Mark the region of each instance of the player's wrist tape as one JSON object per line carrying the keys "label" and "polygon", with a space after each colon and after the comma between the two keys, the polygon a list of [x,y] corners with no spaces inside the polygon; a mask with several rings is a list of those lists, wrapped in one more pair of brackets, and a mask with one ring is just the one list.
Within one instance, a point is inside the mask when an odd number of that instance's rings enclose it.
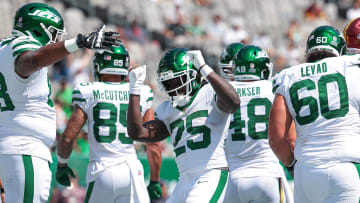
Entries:
{"label": "player's wrist tape", "polygon": [[57,153],[57,159],[58,163],[64,164],[68,164],[67,163],[69,159],[70,158],[66,158],[68,159],[60,157]]}
{"label": "player's wrist tape", "polygon": [[150,184],[156,184],[161,182],[159,181],[154,181],[150,180]]}
{"label": "player's wrist tape", "polygon": [[79,48],[76,41],[76,38],[72,38],[74,39],[66,40],[65,39],[64,45],[65,49],[70,53],[71,53],[78,50]]}
{"label": "player's wrist tape", "polygon": [[135,87],[130,87],[129,89],[129,93],[135,95],[140,95],[141,91],[141,88],[140,87],[136,88],[138,87],[133,88]]}
{"label": "player's wrist tape", "polygon": [[289,168],[293,167],[297,161],[295,158],[294,158],[292,162],[288,165],[285,167]]}
{"label": "player's wrist tape", "polygon": [[207,65],[205,63],[204,68],[203,66],[200,70],[201,75],[206,78],[207,78],[210,73],[214,72],[214,70]]}

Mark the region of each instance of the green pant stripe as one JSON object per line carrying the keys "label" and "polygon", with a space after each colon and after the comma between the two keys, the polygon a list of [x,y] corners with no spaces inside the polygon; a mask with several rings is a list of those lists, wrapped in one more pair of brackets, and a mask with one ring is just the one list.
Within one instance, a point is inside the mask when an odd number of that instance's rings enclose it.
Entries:
{"label": "green pant stripe", "polygon": [[31,156],[29,155],[22,155],[23,162],[24,164],[25,176],[25,180],[24,197],[23,202],[26,203],[31,203],[33,202],[34,192],[34,170]]}
{"label": "green pant stripe", "polygon": [[93,189],[94,184],[94,180],[93,182],[90,182],[86,193],[85,201],[83,202],[88,203]]}
{"label": "green pant stripe", "polygon": [[227,180],[228,175],[228,171],[224,170],[221,170],[221,173],[218,185],[214,193],[209,202],[210,203],[217,203],[225,187]]}

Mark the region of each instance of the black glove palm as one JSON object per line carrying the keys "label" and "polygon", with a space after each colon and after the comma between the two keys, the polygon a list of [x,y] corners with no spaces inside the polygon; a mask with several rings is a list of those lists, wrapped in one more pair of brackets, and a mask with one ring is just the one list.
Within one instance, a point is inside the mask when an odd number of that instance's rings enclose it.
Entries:
{"label": "black glove palm", "polygon": [[161,186],[159,181],[150,181],[150,182],[147,188],[150,198],[151,201],[157,199],[159,199],[162,195],[162,191]]}
{"label": "black glove palm", "polygon": [[110,47],[113,46],[118,46],[121,44],[121,40],[120,40],[116,38],[120,36],[120,34],[116,32],[104,32],[105,28],[105,24],[102,28],[96,31],[86,35],[78,34],[76,41],[77,44],[79,48],[98,49],[106,49],[111,50]]}
{"label": "black glove palm", "polygon": [[67,167],[69,166],[61,167],[58,166],[56,173],[56,180],[62,185],[66,186],[70,186],[71,183],[69,175],[75,178],[75,175],[71,168]]}

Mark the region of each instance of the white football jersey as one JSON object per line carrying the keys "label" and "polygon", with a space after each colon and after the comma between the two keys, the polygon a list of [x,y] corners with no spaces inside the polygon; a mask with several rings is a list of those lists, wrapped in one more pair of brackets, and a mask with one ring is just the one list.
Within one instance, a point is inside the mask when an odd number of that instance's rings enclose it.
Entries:
{"label": "white football jersey", "polygon": [[[270,81],[266,80],[259,80],[261,81],[245,82],[234,81],[230,82],[232,84],[239,96],[241,101],[240,107],[231,117],[227,140],[226,151],[226,155],[229,166],[229,169],[233,176],[242,177],[264,176],[281,177],[281,168],[279,164],[279,161],[269,146],[268,139],[268,119],[274,96],[272,92],[272,85]],[[236,170],[236,174],[232,172]]]}
{"label": "white football jersey", "polygon": [[16,57],[26,51],[36,50],[41,47],[41,44],[33,38],[28,36],[13,38],[7,38],[1,41],[0,50],[0,144],[0,154],[26,154],[40,157],[52,161],[49,149],[54,143],[56,136],[56,115],[53,102],[50,97],[51,93],[51,87],[48,78],[48,73],[47,66],[33,73],[26,80],[16,74],[14,65]]}
{"label": "white football jersey", "polygon": [[[75,86],[73,90],[73,105],[77,105],[86,113],[88,120],[88,129],[89,157],[90,163],[88,169],[88,181],[94,180],[97,174],[107,167],[118,164],[128,159],[137,159],[134,143],[135,142],[128,137],[127,128],[127,123],[126,119],[129,99],[129,83],[125,82],[120,83],[100,82],[91,82],[87,83],[81,83]],[[143,86],[140,101],[141,110],[142,116],[152,106],[153,96],[151,89],[147,86]]]}
{"label": "white football jersey", "polygon": [[184,108],[174,108],[169,100],[160,104],[156,110],[156,119],[163,121],[168,130],[171,135],[171,143],[173,144],[177,165],[180,175],[189,172],[197,172],[208,169],[227,167],[224,148],[224,139],[227,132],[230,114],[222,112],[216,105],[215,92],[209,83],[198,90],[191,99],[191,101]]}
{"label": "white football jersey", "polygon": [[310,164],[334,163],[344,161],[351,161],[360,162],[360,148],[358,145],[360,142],[360,119],[359,114],[360,96],[359,92],[360,88],[359,75],[360,77],[360,55],[353,55],[349,56],[333,57],[324,59],[314,63],[306,63],[288,68],[278,74],[274,83],[274,90],[285,97],[287,105],[296,125],[297,137],[295,145],[295,155],[296,159]]}

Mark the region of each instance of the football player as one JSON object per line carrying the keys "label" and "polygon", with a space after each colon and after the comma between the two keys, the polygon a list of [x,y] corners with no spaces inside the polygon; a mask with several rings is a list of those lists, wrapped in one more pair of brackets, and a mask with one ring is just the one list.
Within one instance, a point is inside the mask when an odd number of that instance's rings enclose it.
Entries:
{"label": "football player", "polygon": [[[288,193],[290,191],[281,166],[277,158],[270,148],[268,142],[268,133],[267,129],[270,110],[274,96],[272,92],[272,84],[270,80],[273,68],[267,53],[259,47],[250,45],[245,46],[240,43],[233,43],[226,47],[220,57],[219,66],[223,77],[228,79],[237,92],[241,99],[240,107],[231,117],[226,146],[226,156],[229,167],[229,180],[224,202],[279,202],[284,199],[281,186],[286,184]],[[288,194],[288,202],[291,201],[292,195]]]}
{"label": "football player", "polygon": [[69,54],[81,48],[102,49],[121,42],[116,39],[117,33],[106,32],[102,29],[87,35],[80,34],[74,39],[61,41],[65,31],[62,16],[53,8],[43,3],[29,3],[17,10],[12,33],[13,36],[0,41],[0,152],[0,175],[6,191],[6,202],[44,202],[48,200],[51,180],[51,173],[48,162],[52,162],[51,154],[49,148],[53,145],[56,135],[55,105],[51,99],[51,88],[48,78],[47,66],[59,61]]}
{"label": "football player", "polygon": [[[276,94],[270,114],[269,129],[269,142],[271,147],[280,160],[287,166],[295,165],[294,184],[294,194],[295,202],[359,202],[360,194],[360,181],[359,177],[360,161],[360,149],[358,145],[360,141],[360,98],[358,92],[360,86],[359,79],[360,71],[359,67],[360,63],[359,55],[340,56],[346,52],[345,40],[336,28],[329,26],[320,26],[313,30],[308,37],[306,51],[306,63],[293,66],[279,73],[276,83]],[[290,149],[286,141],[287,131],[292,120],[295,121],[297,136],[294,153]]]}
{"label": "football player", "polygon": [[[100,51],[95,54],[94,67],[94,75],[97,82],[83,83],[76,85],[73,90],[73,104],[74,110],[62,137],[58,144],[58,156],[62,159],[68,159],[72,150],[73,143],[86,121],[88,121],[89,157],[89,164],[87,174],[87,182],[88,184],[85,202],[150,202],[145,186],[143,168],[140,162],[137,158],[134,142],[127,135],[126,113],[128,109],[129,93],[129,83],[124,81],[128,74],[129,62],[129,55],[124,45],[116,47],[111,47],[111,51]],[[148,143],[147,148],[148,158],[151,171],[151,189],[155,195],[161,196],[161,190],[159,181],[161,162],[161,153],[159,143]],[[143,85],[140,90],[141,94],[139,111],[140,109],[143,120],[146,121],[154,119],[154,113],[151,107],[153,99],[153,95],[150,87]],[[59,183],[69,186],[70,182],[69,176],[75,176],[66,162],[59,162],[56,177]],[[155,182],[159,184],[155,188]]]}
{"label": "football player", "polygon": [[[156,120],[149,121],[143,124],[139,110],[140,96],[139,88],[145,79],[146,69],[140,67],[133,70],[129,73],[130,85],[130,98],[128,116],[128,129],[129,135],[132,139],[147,142],[160,141],[170,136],[176,156],[176,160],[180,175],[179,180],[168,202],[222,202],[228,171],[224,170],[227,166],[224,149],[224,139],[228,126],[230,113],[234,113],[239,106],[240,100],[233,87],[210,67],[206,65],[203,57],[200,51],[191,51],[181,48],[175,48],[165,53],[159,62],[158,78],[162,86],[169,96],[169,100],[162,103],[156,108]],[[200,85],[201,76],[205,77],[210,83],[203,86]]]}
{"label": "football player", "polygon": [[343,30],[345,40],[347,45],[347,50],[346,48],[347,54],[360,54],[360,17],[358,18],[356,18],[351,21],[345,26],[344,31]]}

